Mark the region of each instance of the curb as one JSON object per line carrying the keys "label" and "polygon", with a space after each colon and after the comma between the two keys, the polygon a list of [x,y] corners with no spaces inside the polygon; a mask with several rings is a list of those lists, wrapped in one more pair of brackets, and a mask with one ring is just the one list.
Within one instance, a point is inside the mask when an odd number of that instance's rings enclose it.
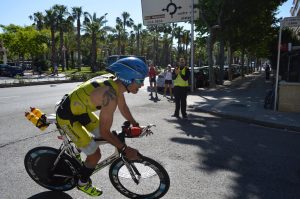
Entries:
{"label": "curb", "polygon": [[250,123],[266,127],[274,128],[279,129],[283,129],[293,131],[300,132],[300,127],[296,126],[288,125],[284,124],[280,124],[267,121],[258,120],[253,118],[246,117],[238,115],[230,114],[222,112],[215,111],[211,111],[201,108],[197,107],[199,108],[194,108],[194,110],[200,111],[205,113],[209,113],[213,115],[228,119],[235,120],[246,123]]}
{"label": "curb", "polygon": [[42,85],[52,84],[67,83],[77,82],[81,82],[83,81],[75,80],[55,80],[53,81],[43,81],[31,82],[15,83],[0,84],[0,88],[17,87],[29,86]]}

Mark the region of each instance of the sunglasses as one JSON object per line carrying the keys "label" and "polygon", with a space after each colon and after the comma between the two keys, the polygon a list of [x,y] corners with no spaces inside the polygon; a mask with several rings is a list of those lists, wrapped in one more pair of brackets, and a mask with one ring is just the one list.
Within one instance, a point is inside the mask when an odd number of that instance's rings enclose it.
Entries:
{"label": "sunglasses", "polygon": [[133,81],[140,85],[143,85],[144,83],[144,79],[136,79]]}

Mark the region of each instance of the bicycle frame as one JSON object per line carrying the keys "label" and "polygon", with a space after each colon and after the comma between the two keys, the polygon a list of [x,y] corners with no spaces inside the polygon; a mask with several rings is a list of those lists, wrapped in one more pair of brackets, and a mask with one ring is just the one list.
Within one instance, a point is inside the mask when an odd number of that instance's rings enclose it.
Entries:
{"label": "bicycle frame", "polygon": [[[63,140],[63,142],[60,147],[60,152],[58,156],[53,164],[53,170],[54,170],[62,155],[63,154],[66,152],[73,158],[77,160],[81,165],[82,163],[76,158],[76,154],[79,154],[79,152],[76,147],[71,144],[72,142],[66,135],[62,129],[58,128],[57,130],[60,134],[61,135],[57,137],[62,140]],[[93,174],[99,171],[105,167],[109,165],[121,156],[117,149],[115,149],[115,152],[105,159],[101,161],[96,165],[95,170],[93,173]],[[108,144],[108,142],[103,140],[104,141],[97,141],[99,144],[100,145]]]}
{"label": "bicycle frame", "polygon": [[[63,129],[56,123],[55,123],[60,136],[57,137],[63,141],[60,147],[60,152],[53,164],[52,172],[55,168],[61,157],[65,152],[70,155],[73,159],[76,159],[82,166],[82,161],[78,160],[77,155],[81,156],[79,151],[76,147],[72,145],[73,142],[69,139]],[[139,184],[140,174],[134,165],[130,164],[123,155],[119,153],[119,151],[115,147],[115,152],[108,157],[101,161],[97,164],[93,173],[94,174],[112,163],[116,160],[121,157],[135,183]],[[146,126],[143,130],[139,137],[147,136],[153,133],[150,129],[151,127],[156,125],[149,124],[151,125]],[[108,144],[108,142],[104,140],[100,139],[95,139],[96,142],[100,145]],[[139,179],[137,179],[136,175],[133,173],[137,174]],[[64,176],[67,177],[72,177],[70,176]],[[57,176],[56,174],[53,175]]]}

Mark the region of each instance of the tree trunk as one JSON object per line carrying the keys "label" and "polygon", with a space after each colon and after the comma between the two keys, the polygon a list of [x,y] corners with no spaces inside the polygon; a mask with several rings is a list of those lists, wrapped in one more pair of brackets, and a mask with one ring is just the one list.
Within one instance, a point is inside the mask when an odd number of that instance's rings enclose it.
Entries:
{"label": "tree trunk", "polygon": [[233,76],[232,71],[232,65],[231,67],[233,57],[232,56],[231,47],[229,43],[228,50],[228,80],[231,81],[232,81],[232,74]]}
{"label": "tree trunk", "polygon": [[220,50],[219,54],[220,52],[219,59],[219,64],[220,68],[219,75],[219,84],[223,85],[224,75],[224,57],[225,47],[225,43],[223,38],[221,38],[220,43],[220,49],[218,50]]}
{"label": "tree trunk", "polygon": [[242,55],[241,60],[241,75],[243,78],[245,74],[244,73],[245,70],[243,69],[245,68],[244,65],[245,50],[245,49],[244,47],[242,50],[241,57]]}
{"label": "tree trunk", "polygon": [[[71,51],[71,68],[74,68],[75,66],[74,55],[74,51]],[[79,67],[78,69],[80,69]]]}
{"label": "tree trunk", "polygon": [[207,38],[207,52],[208,58],[209,74],[209,86],[210,88],[214,88],[216,86],[215,83],[215,76],[213,66],[212,49],[212,39],[213,33],[212,28],[209,28],[209,36]]}
{"label": "tree trunk", "polygon": [[141,55],[140,52],[140,33],[138,30],[137,37],[137,55]]}
{"label": "tree trunk", "polygon": [[81,18],[77,19],[77,50],[78,56],[77,65],[79,66],[76,66],[80,69],[78,70],[81,71],[81,46],[80,31],[81,22],[80,24],[80,19]]}
{"label": "tree trunk", "polygon": [[51,64],[54,71],[54,64],[57,63],[56,56],[55,40],[55,34],[54,30],[51,30]]}
{"label": "tree trunk", "polygon": [[96,39],[96,35],[94,32],[92,35],[92,72],[95,72],[96,70],[96,66],[97,52]]}
{"label": "tree trunk", "polygon": [[65,65],[64,61],[65,59],[63,49],[64,40],[64,36],[63,36],[64,34],[62,30],[60,30],[60,50],[59,48],[60,52],[60,62],[62,66],[62,71],[65,71]]}

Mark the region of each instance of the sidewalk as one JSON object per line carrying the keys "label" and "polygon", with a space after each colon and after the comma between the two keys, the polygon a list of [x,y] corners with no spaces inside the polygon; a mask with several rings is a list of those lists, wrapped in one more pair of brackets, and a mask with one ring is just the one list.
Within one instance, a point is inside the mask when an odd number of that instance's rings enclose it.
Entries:
{"label": "sidewalk", "polygon": [[272,88],[270,83],[265,81],[264,71],[254,73],[243,78],[239,77],[231,82],[227,81],[223,84],[226,86],[219,86],[215,89],[204,89],[198,90],[194,93],[188,96],[188,107],[201,112],[205,112],[227,118],[260,125],[268,127],[286,129],[300,132],[300,113],[282,112],[275,111],[268,109],[264,109],[264,100],[267,90]]}
{"label": "sidewalk", "polygon": [[32,72],[26,72],[23,74],[25,75],[18,78],[4,77],[1,76],[0,79],[0,88],[3,87],[21,86],[32,85],[40,84],[55,83],[59,83],[69,81],[69,77],[68,79],[64,74],[52,75],[43,74],[39,75],[35,74],[33,76]]}

